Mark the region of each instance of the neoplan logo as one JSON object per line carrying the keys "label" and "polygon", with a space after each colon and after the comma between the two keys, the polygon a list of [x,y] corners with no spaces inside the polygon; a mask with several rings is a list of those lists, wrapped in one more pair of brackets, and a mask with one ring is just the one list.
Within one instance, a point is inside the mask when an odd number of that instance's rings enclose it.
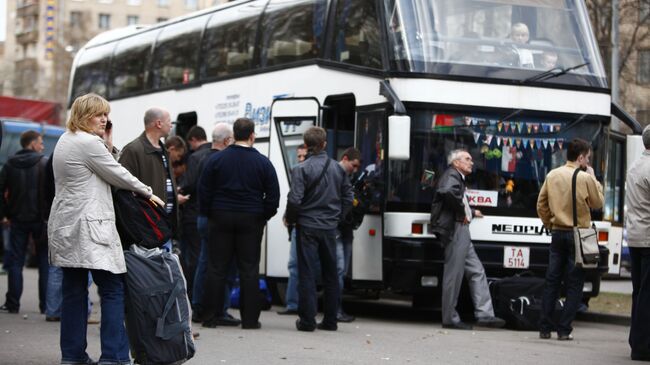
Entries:
{"label": "neoplan logo", "polygon": [[497,234],[528,235],[537,236],[545,235],[550,236],[551,232],[547,228],[542,225],[527,225],[505,224],[492,224],[492,234]]}

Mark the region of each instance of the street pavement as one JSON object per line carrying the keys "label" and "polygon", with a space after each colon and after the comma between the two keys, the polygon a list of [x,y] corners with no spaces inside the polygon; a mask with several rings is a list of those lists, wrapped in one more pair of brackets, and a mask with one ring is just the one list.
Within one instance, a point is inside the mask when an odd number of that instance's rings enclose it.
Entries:
{"label": "street pavement", "polygon": [[600,292],[607,293],[632,294],[632,284],[630,279],[619,279],[615,280],[602,280],[601,283]]}
{"label": "street pavement", "polygon": [[[489,330],[459,331],[442,329],[436,312],[412,309],[407,303],[391,300],[376,301],[354,301],[346,303],[346,309],[357,316],[356,322],[339,324],[338,332],[317,331],[311,334],[295,331],[295,317],[276,315],[275,310],[262,312],[262,330],[244,330],[226,327],[207,329],[196,326],[192,329],[201,333],[196,342],[197,354],[188,364],[461,364],[499,364],[510,363],[533,364],[630,364],[627,340],[628,328],[624,326],[582,322],[575,323],[574,341],[540,340],[535,332],[521,332],[506,330]],[[0,313],[0,364],[57,364],[60,357],[58,343],[59,323],[45,321],[44,316],[38,313],[36,283],[37,275],[35,269],[25,269],[25,287],[20,315]],[[88,325],[88,353],[96,360],[99,356],[99,325]],[[6,276],[0,276],[0,296],[6,292]],[[95,304],[93,317],[98,317],[98,300],[93,286],[92,295]],[[232,314],[238,316],[237,310],[231,310]]]}

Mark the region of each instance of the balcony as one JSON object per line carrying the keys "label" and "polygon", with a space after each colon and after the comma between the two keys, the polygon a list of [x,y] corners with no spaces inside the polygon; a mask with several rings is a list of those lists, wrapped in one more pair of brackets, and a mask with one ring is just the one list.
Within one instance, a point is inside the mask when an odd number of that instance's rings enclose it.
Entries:
{"label": "balcony", "polygon": [[29,30],[20,32],[16,32],[15,36],[16,38],[16,43],[22,45],[32,43],[37,43],[39,38],[38,37],[38,30],[33,29],[35,30]]}
{"label": "balcony", "polygon": [[28,3],[18,7],[16,10],[16,16],[20,18],[22,17],[35,16],[37,17],[39,15],[39,11],[40,7],[38,2],[34,3]]}

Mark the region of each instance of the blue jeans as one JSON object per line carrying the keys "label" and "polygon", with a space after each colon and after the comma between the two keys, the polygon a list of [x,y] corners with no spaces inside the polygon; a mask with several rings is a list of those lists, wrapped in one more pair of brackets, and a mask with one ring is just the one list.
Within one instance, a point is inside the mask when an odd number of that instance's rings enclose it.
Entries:
{"label": "blue jeans", "polygon": [[297,312],[299,299],[298,290],[298,270],[297,259],[296,236],[296,230],[295,228],[291,230],[291,237],[290,254],[288,264],[289,277],[288,278],[286,293],[286,310],[296,310]]}
{"label": "blue jeans", "polygon": [[351,263],[352,247],[353,236],[352,235],[352,231],[342,231],[340,229],[337,233],[336,244],[337,268],[340,292],[339,293],[339,307],[338,312],[342,314],[342,295],[344,288],[344,281],[345,275],[347,275],[349,271]]}
{"label": "blue jeans", "polygon": [[[63,270],[59,267],[51,266],[49,268],[47,288],[46,305],[46,317],[61,317],[62,292]],[[92,302],[89,296],[88,301],[88,317],[90,317],[92,310]],[[88,275],[88,287],[90,287],[92,283],[92,277],[90,273]]]}
{"label": "blue jeans", "polygon": [[9,249],[5,254],[5,261],[4,265],[8,275],[8,289],[5,304],[8,308],[18,310],[20,307],[20,300],[23,289],[23,278],[22,271],[25,263],[25,259],[29,235],[31,234],[34,240],[36,248],[36,255],[38,259],[39,275],[39,307],[42,314],[46,309],[46,299],[47,281],[49,266],[48,261],[47,242],[41,238],[45,232],[45,226],[42,221],[30,222],[22,222],[12,221],[10,230]]}
{"label": "blue jeans", "polygon": [[324,315],[323,324],[327,326],[336,326],[339,298],[339,289],[336,262],[336,229],[327,230],[298,227],[297,240],[298,269],[299,281],[299,314],[301,322],[306,326],[313,328],[316,324],[315,318],[317,311],[316,279],[318,274],[315,263],[319,261],[322,271],[322,281],[324,289],[323,308]]}
{"label": "blue jeans", "polygon": [[[205,289],[204,285],[207,272],[208,258],[207,246],[208,234],[208,217],[201,215],[197,216],[197,228],[200,239],[200,251],[197,265],[195,273],[192,291],[192,304],[193,310],[200,312],[202,308],[202,303]],[[223,313],[226,313],[231,304],[231,290],[234,285],[237,274],[236,268],[233,262],[227,281],[224,296],[225,294]]]}
{"label": "blue jeans", "polygon": [[99,364],[130,364],[128,339],[124,325],[124,275],[111,273],[103,270],[92,270],[76,268],[63,268],[63,299],[61,311],[61,322],[60,343],[63,363],[86,364],[90,358],[86,352],[87,345],[86,336],[87,331],[88,293],[88,272],[92,273],[93,278],[98,287],[101,300],[101,325],[100,329],[101,353]]}
{"label": "blue jeans", "polygon": [[[574,319],[582,298],[585,275],[584,270],[575,266],[574,261],[575,260],[574,253],[575,252],[573,235],[573,231],[558,231],[552,232],[552,240],[549,250],[549,264],[546,274],[546,283],[543,295],[542,310],[540,322],[540,331],[545,332],[557,331],[558,335],[567,335],[571,333],[573,328],[571,324]],[[554,323],[552,316],[555,309],[555,305],[560,293],[561,285],[564,278],[566,289],[566,301],[560,318],[558,323]]]}

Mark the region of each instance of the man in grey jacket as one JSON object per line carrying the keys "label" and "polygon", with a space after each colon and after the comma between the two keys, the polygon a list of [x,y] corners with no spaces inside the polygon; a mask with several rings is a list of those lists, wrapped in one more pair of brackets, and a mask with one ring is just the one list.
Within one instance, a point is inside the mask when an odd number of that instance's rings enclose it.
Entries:
{"label": "man in grey jacket", "polygon": [[631,262],[633,297],[629,342],[631,349],[631,359],[650,361],[650,316],[650,265],[650,240],[648,233],[650,226],[650,125],[643,130],[642,138],[645,149],[641,157],[632,164],[628,171],[626,179],[626,194],[625,198],[627,239],[631,257]]}
{"label": "man in grey jacket", "polygon": [[[305,132],[304,139],[311,156],[292,170],[291,188],[288,197],[286,218],[289,224],[296,224],[297,234],[298,268],[299,286],[298,284],[299,300],[298,310],[300,318],[296,322],[297,330],[310,332],[316,329],[337,331],[337,315],[339,291],[336,254],[336,236],[338,224],[352,206],[353,194],[350,183],[343,168],[329,157],[325,151],[326,143],[326,131],[319,127],[312,127]],[[316,326],[317,299],[315,279],[316,275],[315,260],[320,260],[324,290],[324,320]]]}

